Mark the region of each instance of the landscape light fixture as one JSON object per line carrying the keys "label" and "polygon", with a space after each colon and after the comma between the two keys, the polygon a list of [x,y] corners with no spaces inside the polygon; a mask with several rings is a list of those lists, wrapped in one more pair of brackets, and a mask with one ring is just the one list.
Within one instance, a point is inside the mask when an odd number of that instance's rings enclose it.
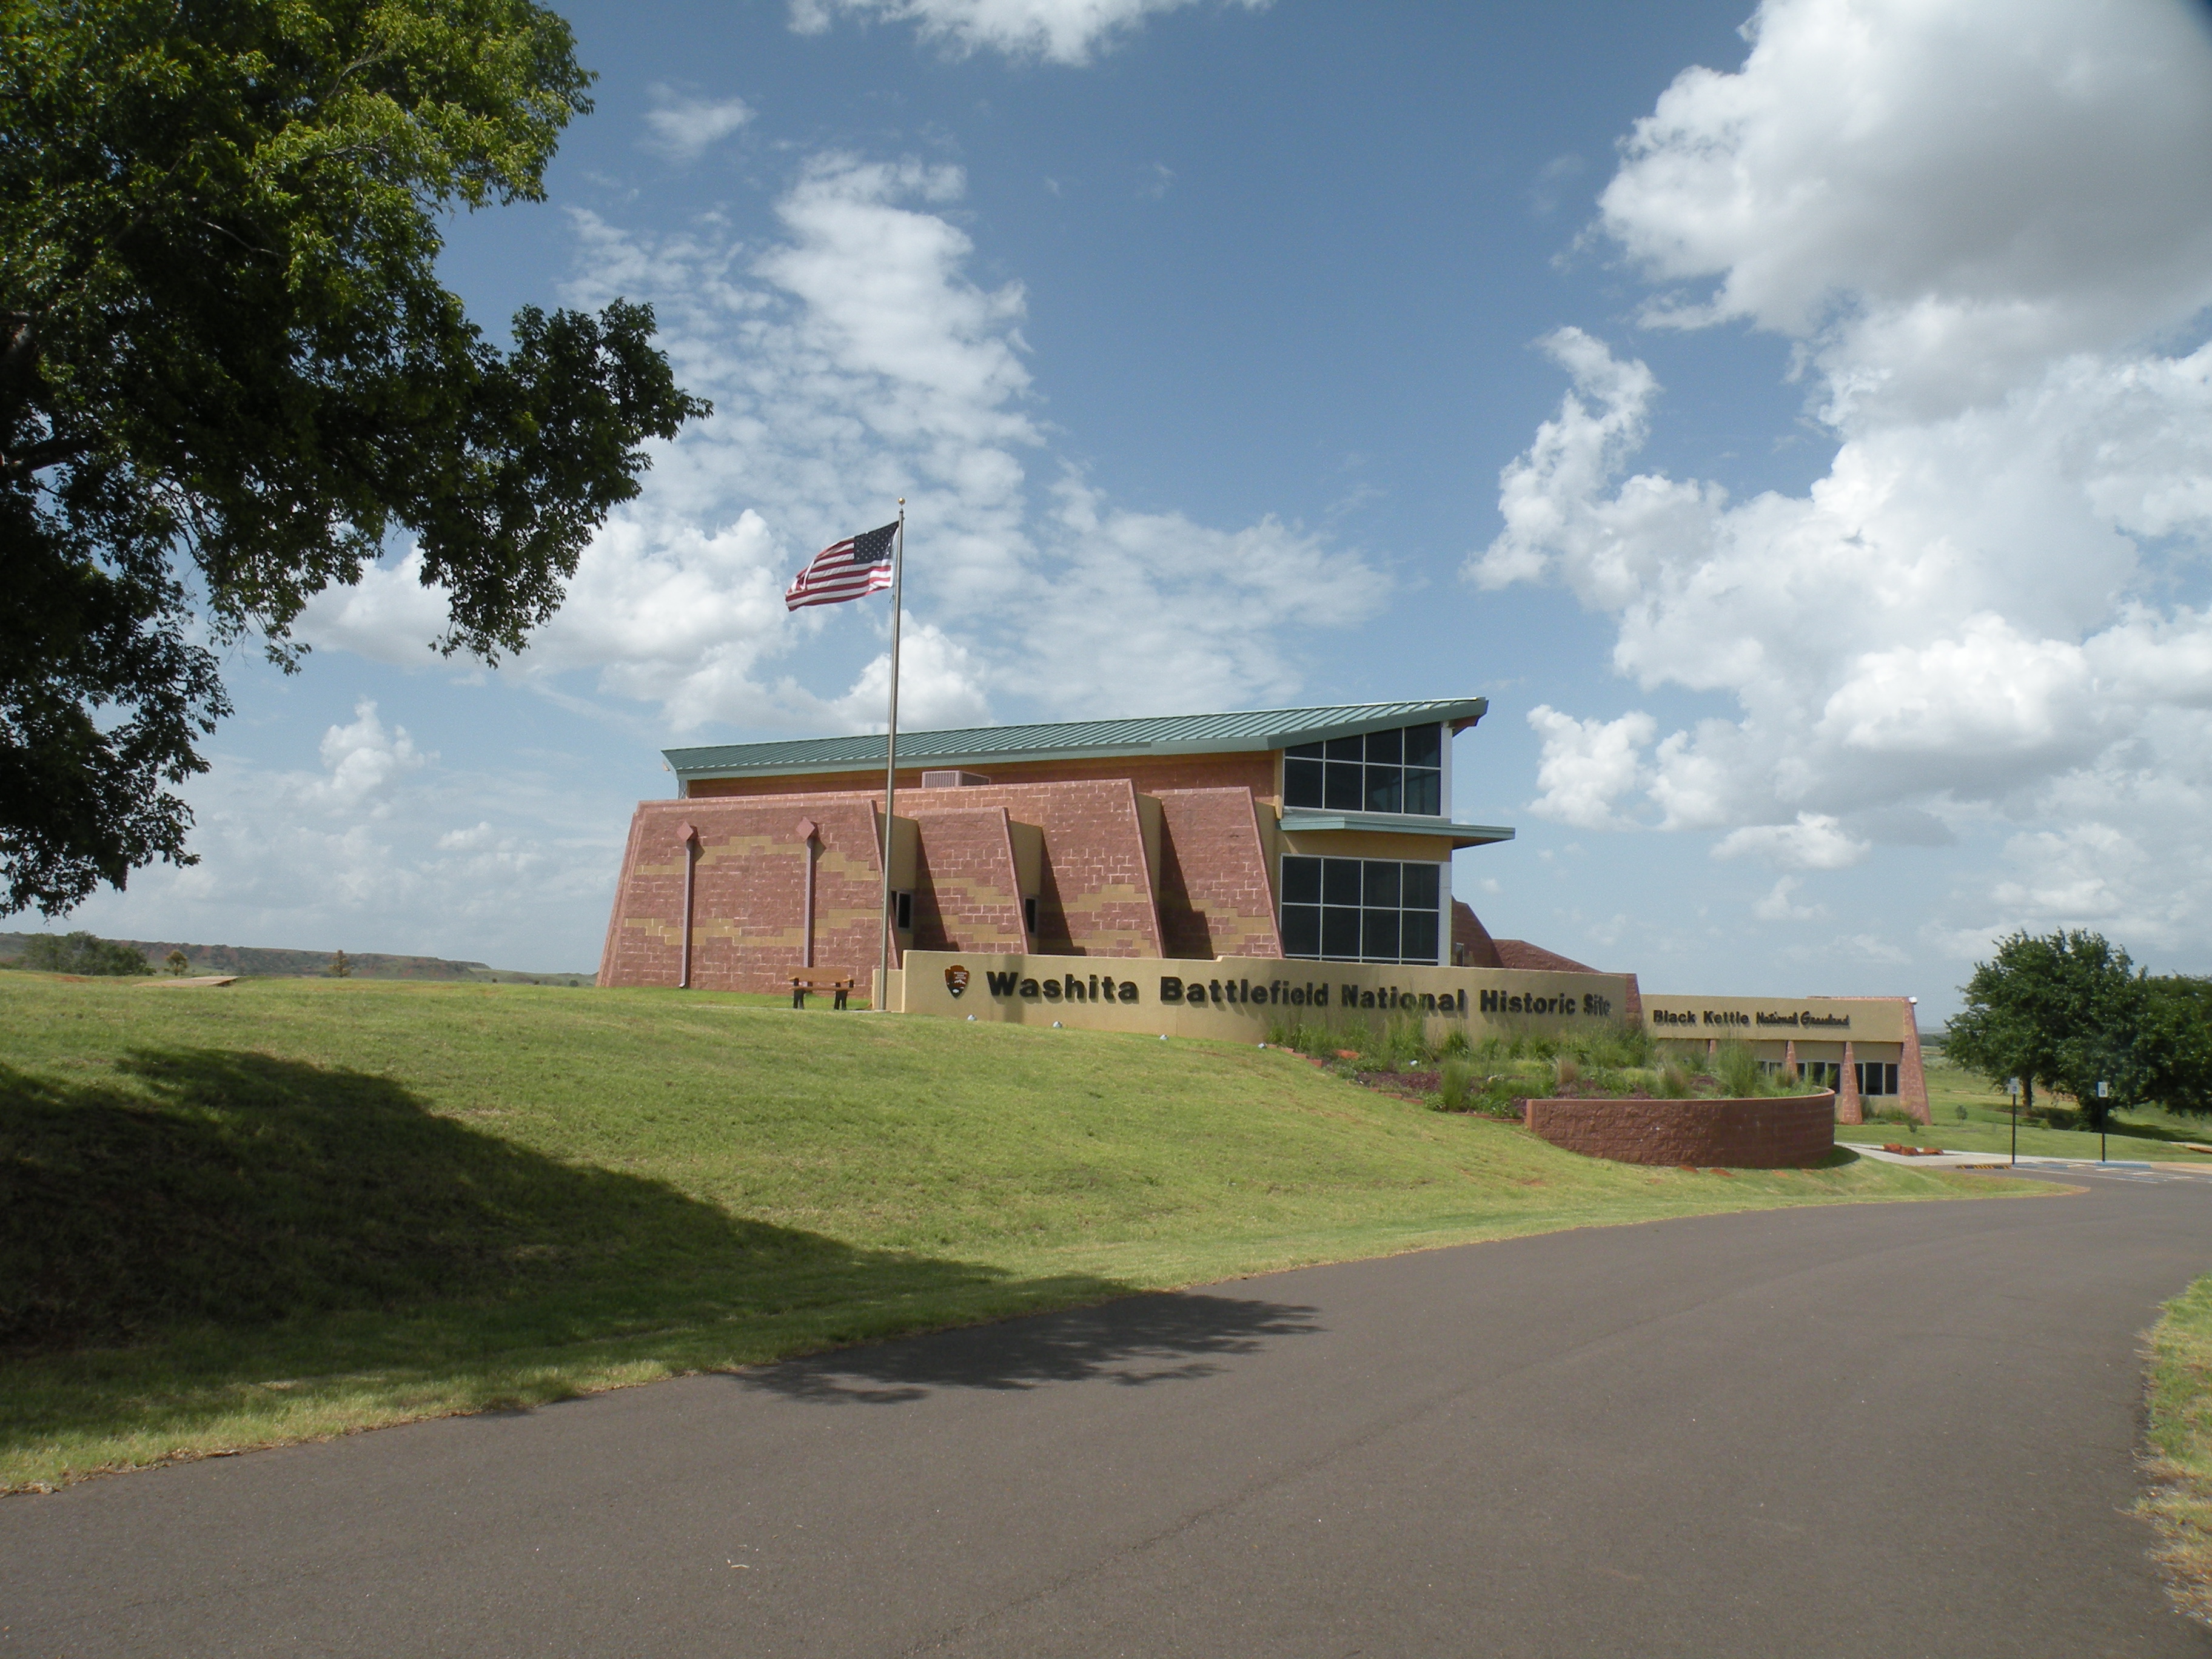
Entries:
{"label": "landscape light fixture", "polygon": [[2018,1101],[2021,1082],[2017,1076],[2008,1079],[2008,1091],[2011,1115],[2011,1135],[2012,1146],[2010,1158],[2011,1164],[2016,1165],[2017,1157]]}
{"label": "landscape light fixture", "polygon": [[2096,1097],[2100,1103],[2098,1112],[2100,1128],[2100,1164],[2106,1162],[2107,1109],[2104,1103],[2110,1097],[2109,1081],[2100,1080],[2096,1085]]}

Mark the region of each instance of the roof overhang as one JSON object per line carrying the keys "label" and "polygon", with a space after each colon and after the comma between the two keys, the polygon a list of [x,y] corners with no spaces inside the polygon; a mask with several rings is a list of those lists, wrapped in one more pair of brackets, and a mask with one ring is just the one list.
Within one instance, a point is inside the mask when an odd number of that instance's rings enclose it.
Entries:
{"label": "roof overhang", "polygon": [[1285,833],[1361,831],[1429,836],[1450,840],[1454,850],[1514,840],[1516,832],[1510,827],[1462,823],[1425,816],[1367,812],[1317,812],[1291,809],[1280,814],[1280,829]]}

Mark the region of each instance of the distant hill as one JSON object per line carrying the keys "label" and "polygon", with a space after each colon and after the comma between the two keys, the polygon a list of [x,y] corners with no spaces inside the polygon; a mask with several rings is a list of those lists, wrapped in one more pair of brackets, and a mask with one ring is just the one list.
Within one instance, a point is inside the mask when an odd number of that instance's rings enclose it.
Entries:
{"label": "distant hill", "polygon": [[[167,941],[125,939],[114,941],[140,951],[158,974],[171,951],[183,952],[193,975],[231,975],[256,977],[323,977],[329,973],[334,952]],[[592,971],[547,972],[495,969],[483,963],[430,957],[346,952],[350,976],[362,978],[591,985],[595,976]],[[18,957],[33,935],[26,933],[0,933],[0,962]]]}

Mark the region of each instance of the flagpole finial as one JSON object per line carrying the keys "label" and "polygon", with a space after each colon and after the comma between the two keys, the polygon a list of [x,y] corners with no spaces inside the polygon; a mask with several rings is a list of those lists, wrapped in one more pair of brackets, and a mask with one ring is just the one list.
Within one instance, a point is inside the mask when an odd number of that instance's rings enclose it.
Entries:
{"label": "flagpole finial", "polygon": [[897,504],[902,507],[906,504],[904,496],[897,498]]}

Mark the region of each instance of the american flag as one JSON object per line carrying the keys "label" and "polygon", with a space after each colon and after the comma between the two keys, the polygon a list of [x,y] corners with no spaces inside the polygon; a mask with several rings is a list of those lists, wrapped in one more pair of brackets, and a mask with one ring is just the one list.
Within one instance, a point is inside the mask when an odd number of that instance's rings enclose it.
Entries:
{"label": "american flag", "polygon": [[793,581],[786,594],[787,610],[848,601],[892,586],[892,544],[898,526],[896,522],[835,543],[817,554]]}

